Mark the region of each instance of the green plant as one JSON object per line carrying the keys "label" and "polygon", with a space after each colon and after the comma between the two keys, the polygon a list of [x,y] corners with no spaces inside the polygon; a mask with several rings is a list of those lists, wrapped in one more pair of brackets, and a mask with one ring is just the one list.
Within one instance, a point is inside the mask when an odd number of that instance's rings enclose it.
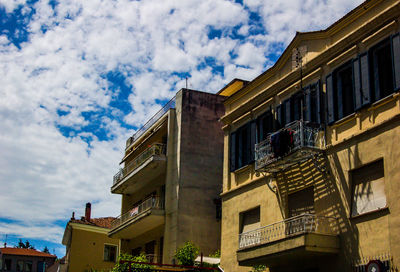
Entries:
{"label": "green plant", "polygon": [[210,255],[209,257],[218,258],[222,257],[221,256],[221,254],[220,250],[217,250],[215,253]]}
{"label": "green plant", "polygon": [[[147,257],[143,254],[142,254],[138,256],[133,256],[129,254],[120,254],[118,257],[117,262],[113,269],[110,271],[115,272],[128,272],[129,270],[129,263],[120,263],[120,261],[124,261],[143,262],[148,262],[148,261]],[[149,271],[153,271],[150,269],[154,267],[148,264],[141,264],[131,263],[131,268],[134,269],[139,269],[144,272]]]}
{"label": "green plant", "polygon": [[184,245],[176,250],[175,256],[178,261],[178,264],[183,265],[189,266],[193,266],[195,260],[198,255],[199,251],[199,248],[192,243],[187,241]]}
{"label": "green plant", "polygon": [[262,272],[266,270],[266,266],[264,265],[257,265],[253,266],[251,271],[249,272]]}

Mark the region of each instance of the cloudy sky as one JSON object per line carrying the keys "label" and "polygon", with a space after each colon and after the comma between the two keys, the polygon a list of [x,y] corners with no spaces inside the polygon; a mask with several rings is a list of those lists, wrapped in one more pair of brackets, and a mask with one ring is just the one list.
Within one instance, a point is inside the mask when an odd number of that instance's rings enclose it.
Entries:
{"label": "cloudy sky", "polygon": [[235,77],[251,80],[273,64],[298,31],[320,30],[325,28],[362,2],[361,0],[241,0],[237,1],[219,0],[147,0],[141,1],[119,0],[0,0],[0,242],[2,246],[6,238],[9,245],[14,245],[19,238],[28,239],[40,250],[46,245],[60,257],[66,253],[61,241],[65,225],[74,210],[78,216],[83,215],[85,202],[92,202],[92,213],[95,217],[119,215],[120,197],[110,194],[111,179],[118,169],[126,138],[132,134],[184,85],[187,76],[190,88],[215,93]]}

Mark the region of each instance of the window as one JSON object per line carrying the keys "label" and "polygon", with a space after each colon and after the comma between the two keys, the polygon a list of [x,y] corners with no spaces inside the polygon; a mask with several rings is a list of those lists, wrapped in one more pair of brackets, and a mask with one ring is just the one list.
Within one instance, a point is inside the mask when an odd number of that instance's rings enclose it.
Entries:
{"label": "window", "polygon": [[370,50],[370,58],[371,68],[373,80],[373,85],[375,100],[378,100],[387,96],[394,92],[394,76],[392,64],[392,51],[390,39],[388,38],[377,45]]}
{"label": "window", "polygon": [[273,116],[271,110],[268,110],[268,111],[259,117],[257,119],[257,142],[261,142],[266,139],[267,135],[273,132]]}
{"label": "window", "polygon": [[322,110],[321,97],[319,81],[317,83],[313,84],[310,85],[305,88],[305,92],[304,105],[305,103],[304,112],[304,120],[309,121],[315,123],[321,123],[322,120],[321,115]]}
{"label": "window", "polygon": [[230,143],[230,168],[232,172],[254,161],[254,152],[256,136],[256,122],[252,121],[241,127],[231,134]]}
{"label": "window", "polygon": [[[240,234],[255,230],[259,228],[260,228],[260,207],[258,207],[253,209],[239,214],[240,225],[239,232]],[[239,245],[239,249],[240,248],[247,245],[254,245],[259,243],[260,242],[260,238],[255,235],[240,235]]]}
{"label": "window", "polygon": [[11,259],[5,259],[4,262],[4,271],[11,271],[12,261]]}
{"label": "window", "polygon": [[117,250],[117,246],[113,245],[109,245],[105,244],[104,247],[104,261],[115,262],[116,260]]}
{"label": "window", "polygon": [[289,218],[303,214],[313,214],[314,212],[314,189],[313,187],[309,187],[307,188],[302,190],[288,195],[288,206]]}
{"label": "window", "polygon": [[17,263],[17,271],[22,272],[23,272],[24,264],[24,262],[20,260],[18,260]]}
{"label": "window", "polygon": [[[25,264],[25,271],[27,272],[31,272],[32,270],[32,261],[26,261]],[[43,263],[44,268],[46,264],[45,262],[44,262]]]}
{"label": "window", "polygon": [[379,160],[379,161],[371,163],[360,168],[356,169],[351,172],[352,184],[352,205],[351,216],[355,216],[381,209],[386,207],[386,198],[384,184],[384,167],[383,160]]}

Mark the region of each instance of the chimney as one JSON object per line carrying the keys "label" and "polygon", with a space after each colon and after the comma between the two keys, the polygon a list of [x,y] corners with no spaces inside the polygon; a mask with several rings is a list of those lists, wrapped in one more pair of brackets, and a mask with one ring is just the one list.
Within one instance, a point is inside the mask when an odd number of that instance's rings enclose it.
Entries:
{"label": "chimney", "polygon": [[72,215],[71,220],[75,220],[75,212],[72,212]]}
{"label": "chimney", "polygon": [[4,248],[7,248],[7,244],[8,243],[4,242]]}
{"label": "chimney", "polygon": [[89,201],[87,204],[86,202],[85,217],[86,221],[90,221],[91,213],[91,204]]}

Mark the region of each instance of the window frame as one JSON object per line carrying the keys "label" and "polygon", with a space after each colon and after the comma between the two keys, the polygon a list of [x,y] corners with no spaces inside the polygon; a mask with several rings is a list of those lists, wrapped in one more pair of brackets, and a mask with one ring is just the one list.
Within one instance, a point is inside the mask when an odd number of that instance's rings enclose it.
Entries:
{"label": "window frame", "polygon": [[[115,263],[117,259],[118,253],[118,245],[106,243],[104,243],[103,252],[103,261],[108,262],[113,262]],[[114,260],[112,260],[106,259],[106,247],[114,247],[115,249],[115,253]]]}

